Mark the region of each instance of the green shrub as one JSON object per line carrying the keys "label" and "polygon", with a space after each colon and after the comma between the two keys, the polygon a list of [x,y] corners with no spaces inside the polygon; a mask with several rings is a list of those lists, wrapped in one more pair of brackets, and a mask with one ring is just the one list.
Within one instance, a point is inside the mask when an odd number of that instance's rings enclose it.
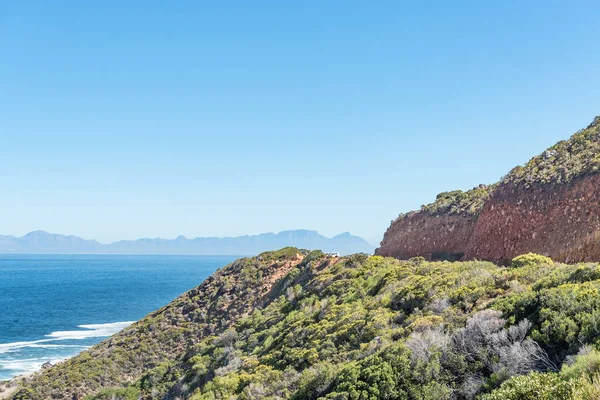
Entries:
{"label": "green shrub", "polygon": [[581,378],[577,381],[576,388],[573,393],[572,400],[596,400],[600,399],[600,375],[597,374],[590,378],[586,377]]}
{"label": "green shrub", "polygon": [[503,383],[499,388],[488,394],[481,397],[482,400],[568,400],[572,398],[573,391],[576,386],[576,382],[572,381],[565,381],[560,378],[558,374],[552,373],[545,373],[533,372],[527,375],[514,377]]}
{"label": "green shrub", "polygon": [[503,183],[509,183],[522,184],[529,187],[535,184],[546,184],[567,183],[578,177],[596,173],[600,170],[600,126],[597,116],[593,123],[586,128],[574,134],[571,138],[559,142],[539,155],[533,158],[524,166],[515,167],[507,176],[503,178]]}
{"label": "green shrub", "polygon": [[[496,187],[496,185],[480,185],[466,192],[459,190],[439,193],[433,203],[422,206],[420,211],[431,215],[452,214],[478,215],[483,208],[484,203]],[[400,219],[413,215],[417,212],[413,211],[399,216]]]}
{"label": "green shrub", "polygon": [[579,284],[568,283],[549,289],[544,289],[539,292],[539,308],[535,314],[538,324],[536,328],[532,330],[532,338],[547,348],[549,352],[561,359],[565,356],[576,353],[581,344],[590,344],[596,342],[600,336],[600,332],[597,327],[597,323],[600,319],[600,281],[592,281]]}
{"label": "green shrub", "polygon": [[580,377],[591,378],[600,374],[600,352],[595,350],[591,350],[585,354],[582,354],[575,357],[574,362],[569,365],[565,363],[560,372],[560,376],[565,380],[576,379]]}
{"label": "green shrub", "polygon": [[316,261],[324,257],[326,255],[320,250],[313,250],[315,251],[311,251],[305,258],[305,262],[309,262]]}
{"label": "green shrub", "polygon": [[543,265],[553,264],[553,261],[548,257],[539,254],[533,253],[529,253],[514,257],[511,263],[512,268],[530,267],[534,266]]}
{"label": "green shrub", "polygon": [[86,396],[83,400],[138,400],[140,393],[139,389],[132,387],[127,388],[109,389],[102,390],[98,394],[91,396]]}
{"label": "green shrub", "polygon": [[23,388],[18,391],[12,398],[12,400],[37,400],[38,398],[31,389]]}
{"label": "green shrub", "polygon": [[269,251],[259,254],[258,258],[265,261],[270,260],[277,260],[292,259],[306,251],[304,251],[294,247],[285,247],[281,249],[276,251]]}

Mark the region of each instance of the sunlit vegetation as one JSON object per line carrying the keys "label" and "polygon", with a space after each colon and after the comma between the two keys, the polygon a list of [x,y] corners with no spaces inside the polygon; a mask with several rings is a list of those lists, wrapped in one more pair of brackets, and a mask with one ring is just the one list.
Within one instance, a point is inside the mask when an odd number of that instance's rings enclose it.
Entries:
{"label": "sunlit vegetation", "polygon": [[453,215],[478,216],[489,196],[497,185],[480,185],[468,191],[457,190],[448,192],[442,192],[436,196],[436,200],[432,203],[422,206],[420,210],[399,215],[398,220],[412,216],[418,213],[423,213],[434,216],[441,215]]}
{"label": "sunlit vegetation", "polygon": [[511,264],[513,268],[534,267],[540,265],[550,265],[554,262],[550,258],[545,256],[533,253],[527,253],[529,254],[524,254],[516,257],[512,260]]}
{"label": "sunlit vegetation", "polygon": [[585,129],[581,130],[568,139],[559,142],[541,154],[531,159],[526,165],[516,167],[504,178],[504,182],[521,183],[527,186],[537,183],[566,183],[577,177],[598,172],[600,168],[600,115]]}
{"label": "sunlit vegetation", "polygon": [[[162,317],[188,327],[187,335],[197,335],[185,342],[185,350],[174,357],[146,365],[146,371],[133,382],[122,375],[120,384],[88,398],[92,400],[141,398],[145,399],[184,398],[199,400],[236,399],[450,399],[597,399],[600,395],[600,267],[596,264],[564,265],[532,253],[515,259],[510,267],[500,267],[488,262],[429,262],[420,257],[406,261],[367,255],[331,258],[318,251],[306,254],[296,249],[260,255],[265,264],[246,258],[220,270],[202,292],[216,294],[204,306],[182,313],[198,301],[198,289],[179,298],[180,306],[141,321],[139,327],[152,323],[160,330],[168,323],[149,322]],[[143,336],[133,336],[127,359],[147,359],[146,350],[156,348]],[[285,264],[286,270],[268,292],[248,291],[279,272]],[[87,360],[97,368],[119,371],[118,359]],[[33,380],[25,398],[45,398],[39,385]],[[99,375],[94,372],[76,381],[82,388]],[[229,325],[217,319],[230,316],[223,310],[231,310],[234,317]],[[215,329],[207,330],[204,321],[211,321]],[[236,297],[220,304],[223,295]],[[85,364],[85,354],[73,360]],[[188,324],[199,324],[203,329],[192,329]],[[299,260],[295,265],[286,264],[291,260]]]}

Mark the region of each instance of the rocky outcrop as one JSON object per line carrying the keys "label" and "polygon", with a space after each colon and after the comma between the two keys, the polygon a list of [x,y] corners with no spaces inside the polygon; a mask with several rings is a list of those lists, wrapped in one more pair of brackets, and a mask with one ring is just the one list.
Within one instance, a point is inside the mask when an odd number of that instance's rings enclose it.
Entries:
{"label": "rocky outcrop", "polygon": [[428,259],[461,259],[473,232],[478,217],[471,215],[438,215],[434,216],[423,212],[418,212],[400,219],[392,223],[385,235],[380,247],[377,251],[377,255],[395,257],[401,259],[406,259],[417,256],[423,256]]}
{"label": "rocky outcrop", "polygon": [[565,262],[600,261],[600,175],[592,175],[578,178],[565,184],[557,184],[535,185],[528,188],[510,184],[499,187],[486,204],[476,224],[471,238],[465,250],[465,259],[484,259],[504,263],[518,255],[533,252],[546,255],[557,261]]}
{"label": "rocky outcrop", "polygon": [[[498,185],[489,188],[487,195],[481,191],[475,194],[471,191],[462,194],[463,206],[439,208],[440,198],[420,211],[402,215],[392,223],[385,235],[377,254],[404,258],[423,256],[429,259],[482,259],[504,264],[517,255],[529,252],[540,253],[562,262],[600,261],[600,117],[596,117],[587,128],[578,132],[568,140],[559,143],[532,159],[524,166],[515,167]],[[451,198],[445,202],[456,203],[456,199]],[[470,205],[465,211],[465,197]]]}
{"label": "rocky outcrop", "polygon": [[422,256],[431,260],[457,260],[462,258],[466,250],[482,208],[493,187],[482,185],[467,192],[458,191],[441,193],[434,203],[422,207],[420,211],[412,212],[401,215],[390,225],[379,248],[376,253],[383,256],[388,256],[405,259],[417,256]]}

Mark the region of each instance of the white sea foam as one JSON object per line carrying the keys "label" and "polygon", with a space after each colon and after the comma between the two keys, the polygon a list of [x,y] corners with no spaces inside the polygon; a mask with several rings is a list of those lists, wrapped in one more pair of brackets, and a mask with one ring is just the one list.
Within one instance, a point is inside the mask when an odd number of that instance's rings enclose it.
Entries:
{"label": "white sea foam", "polygon": [[58,331],[45,335],[48,339],[43,339],[32,341],[16,342],[0,344],[0,354],[10,352],[14,352],[20,349],[27,348],[61,348],[72,347],[87,348],[88,346],[75,345],[69,344],[57,344],[52,342],[68,340],[81,340],[91,338],[99,338],[111,336],[133,323],[133,321],[120,322],[101,324],[79,325],[80,330],[64,331]]}
{"label": "white sea foam", "polygon": [[19,349],[33,347],[48,346],[50,345],[41,345],[40,343],[55,341],[52,339],[44,339],[40,340],[25,342],[16,342],[0,344],[0,354],[8,352],[12,352]]}
{"label": "white sea foam", "polygon": [[[79,340],[108,337],[120,331],[133,323],[132,321],[114,322],[116,323],[80,325],[78,326],[79,330],[53,332],[44,336],[47,338],[31,341],[25,341],[0,344],[0,380],[7,379],[19,375],[38,371],[44,363],[49,362],[53,364],[73,356],[91,346],[74,344],[65,341]],[[40,357],[30,358],[33,353],[29,352],[29,358],[22,352],[26,349],[42,349],[43,352]],[[40,352],[35,352],[37,356]]]}
{"label": "white sea foam", "polygon": [[54,364],[58,362],[63,361],[66,357],[39,357],[41,358],[25,359],[17,359],[13,360],[9,359],[0,359],[0,369],[7,371],[11,371],[10,376],[14,376],[26,373],[34,372],[40,369],[43,364],[47,362]]}
{"label": "white sea foam", "polygon": [[14,352],[20,349],[27,348],[33,348],[50,349],[57,348],[55,349],[66,348],[80,348],[84,349],[90,347],[88,346],[67,344],[43,344],[49,342],[56,340],[57,339],[45,339],[43,340],[34,341],[26,342],[17,342],[2,344],[0,344],[0,354]]}
{"label": "white sea foam", "polygon": [[78,340],[90,338],[105,337],[109,337],[125,328],[133,323],[135,321],[125,321],[123,322],[119,322],[103,324],[97,324],[81,325],[77,326],[83,330],[61,331],[53,332],[45,336],[52,338],[51,340]]}

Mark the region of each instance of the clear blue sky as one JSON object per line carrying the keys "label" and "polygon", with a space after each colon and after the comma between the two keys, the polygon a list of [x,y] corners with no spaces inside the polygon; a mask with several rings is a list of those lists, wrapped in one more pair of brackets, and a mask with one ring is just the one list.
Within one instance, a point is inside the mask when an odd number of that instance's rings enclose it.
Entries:
{"label": "clear blue sky", "polygon": [[0,1],[0,233],[21,235],[36,228],[106,241],[142,237],[209,236],[239,235],[299,228],[315,229],[329,236],[348,230],[377,244],[393,217],[431,201],[438,192],[495,182],[513,167],[588,124],[600,111],[600,26],[598,1],[410,1],[239,1],[235,2],[165,1],[14,1]]}

